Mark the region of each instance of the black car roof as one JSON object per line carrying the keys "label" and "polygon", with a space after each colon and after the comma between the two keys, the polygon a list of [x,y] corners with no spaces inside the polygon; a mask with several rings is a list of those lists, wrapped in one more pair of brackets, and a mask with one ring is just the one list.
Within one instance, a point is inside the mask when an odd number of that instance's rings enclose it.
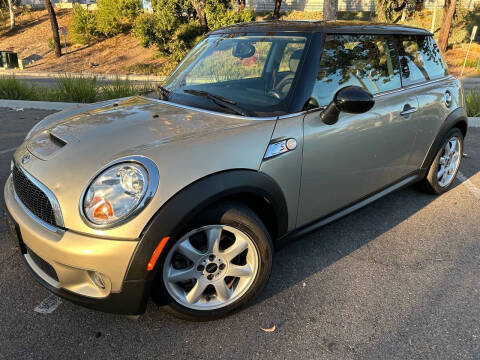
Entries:
{"label": "black car roof", "polygon": [[269,32],[273,31],[286,32],[316,32],[352,34],[389,34],[412,35],[432,35],[429,31],[419,28],[401,25],[362,22],[356,21],[288,21],[278,20],[276,21],[265,21],[245,23],[241,23],[232,25],[212,31],[211,34],[220,33],[257,32]]}

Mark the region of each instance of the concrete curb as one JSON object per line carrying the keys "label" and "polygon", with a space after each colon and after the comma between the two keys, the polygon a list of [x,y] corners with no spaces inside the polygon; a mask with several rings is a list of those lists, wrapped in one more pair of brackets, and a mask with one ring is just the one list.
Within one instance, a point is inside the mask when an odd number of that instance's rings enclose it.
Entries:
{"label": "concrete curb", "polygon": [[470,117],[468,118],[469,122],[469,127],[480,127],[480,117]]}
{"label": "concrete curb", "polygon": [[53,110],[63,110],[71,108],[82,107],[88,104],[75,103],[57,102],[35,101],[13,100],[6,100],[0,99],[0,108],[23,109]]}
{"label": "concrete curb", "polygon": [[15,76],[20,79],[25,78],[57,78],[65,76],[74,77],[84,77],[89,78],[96,77],[98,81],[105,80],[112,81],[118,78],[122,80],[138,81],[147,82],[163,82],[166,78],[166,76],[140,75],[103,74],[93,73],[69,73],[65,72],[61,73],[45,72],[34,72],[14,70],[3,70],[5,71],[0,71],[0,75]]}

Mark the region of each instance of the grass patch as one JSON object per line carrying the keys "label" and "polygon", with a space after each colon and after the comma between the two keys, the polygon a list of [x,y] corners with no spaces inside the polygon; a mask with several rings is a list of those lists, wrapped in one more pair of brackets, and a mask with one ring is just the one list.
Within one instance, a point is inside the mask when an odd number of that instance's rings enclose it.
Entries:
{"label": "grass patch", "polygon": [[472,117],[476,117],[480,116],[480,94],[478,90],[472,90],[467,93],[465,98],[466,102],[467,114]]}
{"label": "grass patch", "polygon": [[52,101],[69,102],[86,103],[144,94],[153,90],[154,86],[147,83],[141,84],[135,84],[128,80],[122,80],[117,77],[112,83],[99,84],[96,78],[73,77],[65,76],[58,78],[55,87],[35,86],[11,76],[0,76],[0,99],[26,100],[41,101]]}

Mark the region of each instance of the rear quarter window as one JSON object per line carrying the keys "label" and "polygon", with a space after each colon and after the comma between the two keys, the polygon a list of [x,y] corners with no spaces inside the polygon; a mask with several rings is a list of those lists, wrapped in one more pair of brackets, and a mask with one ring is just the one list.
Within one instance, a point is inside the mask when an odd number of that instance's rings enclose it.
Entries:
{"label": "rear quarter window", "polygon": [[437,79],[443,77],[448,74],[447,68],[437,45],[432,36],[399,36],[399,54],[403,85],[406,86],[425,81]]}

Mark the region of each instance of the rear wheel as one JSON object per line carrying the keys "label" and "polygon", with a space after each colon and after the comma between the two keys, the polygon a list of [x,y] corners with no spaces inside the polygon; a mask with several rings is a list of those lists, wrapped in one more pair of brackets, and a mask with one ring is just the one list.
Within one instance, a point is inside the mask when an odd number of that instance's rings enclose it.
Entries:
{"label": "rear wheel", "polygon": [[186,231],[168,250],[156,283],[163,294],[169,297],[169,304],[165,306],[166,310],[177,316],[188,320],[201,321],[212,320],[225,316],[247,304],[263,289],[271,272],[272,254],[272,244],[269,234],[262,222],[254,212],[241,204],[230,203],[211,209],[197,219]]}
{"label": "rear wheel", "polygon": [[463,146],[463,134],[459,129],[454,128],[446,135],[429,169],[427,176],[423,181],[423,187],[427,192],[435,194],[441,194],[448,190],[456,176],[462,162]]}

